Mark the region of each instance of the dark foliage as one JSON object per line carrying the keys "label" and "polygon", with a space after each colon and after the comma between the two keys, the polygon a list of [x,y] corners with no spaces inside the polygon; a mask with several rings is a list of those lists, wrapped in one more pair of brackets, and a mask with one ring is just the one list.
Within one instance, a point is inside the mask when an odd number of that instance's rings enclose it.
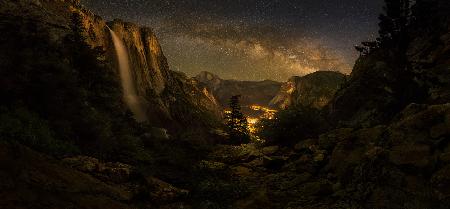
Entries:
{"label": "dark foliage", "polygon": [[411,16],[411,8],[412,0],[385,0],[386,4],[384,8],[385,13],[380,15],[379,32],[380,37],[379,38],[380,43],[391,47],[394,46],[402,48],[407,47],[404,45],[408,43],[407,31],[406,28],[410,22]]}
{"label": "dark foliage", "polygon": [[415,18],[412,13],[413,9],[412,6],[414,1],[410,0],[385,0],[384,13],[380,14],[379,19],[379,36],[376,41],[370,41],[362,42],[361,45],[355,46],[355,49],[359,52],[361,56],[365,56],[372,53],[374,51],[379,48],[383,48],[398,52],[398,54],[402,54],[407,47],[410,42],[408,32],[408,27]]}
{"label": "dark foliage", "polygon": [[[4,32],[0,41],[1,57],[0,75],[2,79],[0,86],[0,95],[3,100],[2,104],[9,114],[2,114],[1,123],[5,124],[13,122],[17,123],[16,130],[6,128],[2,126],[2,135],[32,147],[39,145],[42,151],[54,154],[67,154],[63,150],[79,150],[84,154],[93,155],[103,159],[111,159],[119,157],[128,159],[129,153],[135,153],[139,146],[139,140],[136,136],[140,129],[122,103],[120,84],[115,73],[100,57],[104,56],[101,50],[91,48],[86,44],[81,20],[77,13],[73,17],[72,33],[66,36],[61,44],[53,41],[49,32],[37,22],[24,19],[15,19],[23,24],[2,25]],[[26,129],[27,136],[16,136],[20,129]],[[73,148],[55,151],[56,147],[67,146]],[[26,126],[36,127],[28,130]]]}
{"label": "dark foliage", "polygon": [[355,48],[360,54],[360,56],[365,56],[369,54],[375,50],[375,49],[379,48],[379,43],[375,41],[371,41],[373,42],[362,42],[361,45],[359,45],[355,46]]}
{"label": "dark foliage", "polygon": [[273,120],[261,120],[257,125],[257,133],[261,138],[265,140],[267,145],[276,145],[291,146],[302,140],[317,136],[319,134],[327,130],[328,126],[326,122],[321,115],[320,110],[310,107],[296,106],[279,112]]}
{"label": "dark foliage", "polygon": [[248,123],[246,118],[241,111],[241,107],[239,101],[240,95],[230,97],[229,106],[231,112],[226,114],[226,117],[227,131],[230,137],[230,142],[234,144],[240,144],[249,142],[250,138],[249,133]]}

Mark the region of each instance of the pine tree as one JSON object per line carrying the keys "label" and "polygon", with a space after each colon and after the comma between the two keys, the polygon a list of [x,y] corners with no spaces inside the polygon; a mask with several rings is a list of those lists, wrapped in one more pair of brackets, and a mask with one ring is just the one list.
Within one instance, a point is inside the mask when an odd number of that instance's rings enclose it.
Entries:
{"label": "pine tree", "polygon": [[240,95],[236,95],[231,97],[229,103],[229,107],[231,110],[230,112],[226,114],[227,125],[228,131],[230,137],[230,141],[233,143],[240,144],[248,142],[250,138],[249,134],[248,123],[246,118],[241,111],[241,107],[239,103],[239,101]]}
{"label": "pine tree", "polygon": [[374,41],[365,41],[367,42],[362,42],[361,45],[359,45],[355,46],[355,48],[360,54],[360,56],[365,56],[369,54],[376,49],[379,48],[379,43]]}
{"label": "pine tree", "polygon": [[386,6],[385,4],[384,11],[385,13],[380,15],[379,32],[380,37],[379,37],[378,41],[381,45],[394,46],[398,47],[401,49],[405,49],[408,42],[407,31],[407,27],[411,18],[411,0],[385,0]]}

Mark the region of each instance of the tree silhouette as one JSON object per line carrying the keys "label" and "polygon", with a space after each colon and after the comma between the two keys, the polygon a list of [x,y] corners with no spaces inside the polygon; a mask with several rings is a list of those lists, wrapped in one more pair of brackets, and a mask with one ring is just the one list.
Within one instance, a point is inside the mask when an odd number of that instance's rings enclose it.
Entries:
{"label": "tree silhouette", "polygon": [[379,48],[392,49],[400,54],[404,54],[404,52],[408,46],[409,42],[408,27],[415,18],[412,14],[412,6],[417,0],[385,0],[385,6],[383,7],[384,13],[379,15],[379,36],[376,41],[363,42],[359,45],[355,46],[355,48],[360,54],[360,56],[365,56],[369,54]]}
{"label": "tree silhouette", "polygon": [[398,47],[401,49],[405,49],[408,42],[407,29],[406,29],[411,19],[411,0],[385,0],[384,14],[380,14],[379,32],[380,38],[379,36],[378,42],[389,47]]}
{"label": "tree silhouette", "polygon": [[229,103],[229,108],[232,110],[226,114],[227,127],[230,138],[231,143],[235,144],[239,144],[248,142],[250,139],[247,119],[246,118],[241,111],[241,107],[239,101],[240,95],[236,95],[231,97]]}
{"label": "tree silhouette", "polygon": [[355,48],[360,54],[360,56],[365,56],[369,54],[374,50],[378,48],[379,48],[379,43],[374,41],[368,41],[366,42],[362,42],[361,45],[359,45],[355,46]]}

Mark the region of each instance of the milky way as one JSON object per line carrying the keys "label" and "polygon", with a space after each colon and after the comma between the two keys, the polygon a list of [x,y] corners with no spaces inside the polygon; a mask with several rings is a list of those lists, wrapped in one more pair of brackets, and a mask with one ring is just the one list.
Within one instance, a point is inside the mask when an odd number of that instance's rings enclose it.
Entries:
{"label": "milky way", "polygon": [[260,80],[269,79],[283,81],[294,75],[303,75],[320,70],[330,70],[349,73],[357,55],[353,47],[360,42],[375,39],[377,32],[377,18],[383,5],[382,0],[152,0],[84,0],[83,2],[88,8],[109,20],[117,18],[138,23],[153,28],[160,40],[165,54],[172,70],[182,71],[191,76],[203,71],[210,71],[224,78],[244,80]]}

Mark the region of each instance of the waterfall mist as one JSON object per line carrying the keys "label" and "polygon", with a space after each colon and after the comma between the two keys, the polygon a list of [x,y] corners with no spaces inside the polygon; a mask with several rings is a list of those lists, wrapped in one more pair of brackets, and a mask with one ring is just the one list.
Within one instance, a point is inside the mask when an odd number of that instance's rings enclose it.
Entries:
{"label": "waterfall mist", "polygon": [[123,92],[124,101],[133,113],[135,118],[138,122],[142,122],[147,120],[147,116],[136,90],[132,74],[130,68],[129,58],[127,50],[122,40],[109,28],[111,34],[118,59],[120,75]]}

